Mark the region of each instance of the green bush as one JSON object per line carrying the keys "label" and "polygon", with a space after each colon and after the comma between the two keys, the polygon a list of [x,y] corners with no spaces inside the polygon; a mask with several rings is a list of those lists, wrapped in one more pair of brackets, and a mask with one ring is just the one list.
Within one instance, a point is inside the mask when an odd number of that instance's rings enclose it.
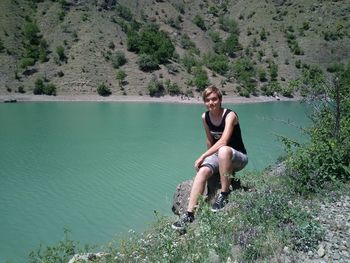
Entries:
{"label": "green bush", "polygon": [[34,88],[33,92],[35,95],[39,95],[44,94],[44,82],[41,78],[37,78],[39,79],[36,79]]}
{"label": "green bush", "polygon": [[169,80],[168,79],[165,83],[166,89],[168,93],[169,94],[173,96],[173,95],[177,95],[181,93],[181,90],[177,83],[173,83]]}
{"label": "green bush", "polygon": [[186,69],[188,73],[191,73],[193,67],[198,66],[199,63],[193,55],[193,54],[186,52],[181,60],[182,63]]}
{"label": "green bush", "polygon": [[256,85],[255,80],[256,74],[256,70],[253,63],[250,59],[246,58],[242,58],[244,59],[238,59],[233,65],[233,69],[235,78],[237,79],[238,83],[242,85],[242,87],[247,91],[245,92],[242,91],[242,94],[244,94],[244,96],[249,96],[249,94],[254,94],[256,91]]}
{"label": "green bush", "polygon": [[217,54],[210,52],[203,56],[203,61],[206,66],[210,69],[219,74],[223,75],[228,71],[229,63],[228,57],[223,54]]}
{"label": "green bush", "polygon": [[112,93],[109,87],[107,86],[103,83],[102,83],[98,86],[97,91],[97,93],[101,96],[108,96],[112,94]]}
{"label": "green bush", "polygon": [[5,48],[4,44],[1,38],[0,39],[0,53],[2,53],[5,49]]}
{"label": "green bush", "polygon": [[60,61],[65,61],[66,59],[65,51],[64,47],[60,45],[61,46],[57,46],[56,51],[57,54]]}
{"label": "green bush", "polygon": [[239,28],[238,24],[234,19],[227,16],[220,16],[219,18],[220,28],[225,31],[236,35],[238,36],[239,34]]}
{"label": "green bush", "polygon": [[127,47],[129,51],[132,51],[137,53],[144,54],[151,56],[153,61],[158,64],[163,64],[168,62],[174,56],[175,52],[175,48],[170,39],[165,32],[159,30],[159,26],[152,24],[147,24],[141,29],[139,33],[135,31],[128,33]]}
{"label": "green bush", "polygon": [[241,48],[241,46],[239,42],[239,38],[238,35],[231,33],[225,40],[224,44],[223,45],[223,49],[225,53],[231,57],[235,57],[237,50],[238,52]]}
{"label": "green bush", "polygon": [[20,62],[20,67],[25,69],[26,68],[30,66],[33,66],[35,63],[35,59],[26,57],[25,57],[21,59]]}
{"label": "green bush", "polygon": [[116,51],[114,55],[113,57],[112,55],[112,63],[113,67],[117,69],[121,66],[122,66],[127,63],[127,60],[123,51]]}
{"label": "green bush", "polygon": [[50,83],[46,85],[45,85],[43,89],[43,93],[46,95],[54,95],[55,97],[56,93],[56,86],[54,84]]}
{"label": "green bush", "polygon": [[145,54],[141,54],[138,60],[139,69],[143,70],[141,71],[150,72],[156,70],[159,68],[157,61],[155,61],[153,57],[150,55]]}
{"label": "green bush", "polygon": [[302,193],[316,192],[325,187],[329,182],[346,181],[350,179],[350,115],[350,100],[348,96],[350,92],[350,63],[346,66],[341,64],[335,72],[332,81],[328,84],[321,70],[315,67],[305,68],[302,77],[299,81],[299,85],[303,87],[303,95],[316,101],[314,110],[311,116],[312,126],[306,130],[307,134],[310,138],[309,142],[303,144],[284,139],[283,141],[290,158],[287,159],[293,184],[296,190]]}
{"label": "green bush", "polygon": [[163,84],[156,79],[157,78],[152,78],[148,85],[147,86],[148,91],[150,96],[153,97],[155,96],[158,97],[162,95],[164,95],[164,89],[165,91]]}
{"label": "green bush", "polygon": [[278,65],[274,62],[270,62],[269,65],[269,72],[271,80],[276,80],[276,79],[278,76]]}
{"label": "green bush", "polygon": [[193,20],[194,21],[192,22],[204,31],[206,31],[206,28],[204,20],[198,13],[194,18]]}
{"label": "green bush", "polygon": [[193,81],[195,86],[197,87],[198,91],[202,91],[209,85],[209,81],[208,76],[206,70],[201,67],[202,66],[197,66],[194,70],[194,79]]}
{"label": "green bush", "polygon": [[127,76],[128,75],[124,72],[126,71],[124,71],[120,69],[120,70],[117,71],[116,78],[118,80],[120,88],[121,87],[123,86],[123,83],[125,79]]}
{"label": "green bush", "polygon": [[268,96],[273,96],[275,92],[278,93],[282,90],[282,88],[280,84],[276,81],[272,81],[262,87],[261,90],[263,91],[263,95]]}

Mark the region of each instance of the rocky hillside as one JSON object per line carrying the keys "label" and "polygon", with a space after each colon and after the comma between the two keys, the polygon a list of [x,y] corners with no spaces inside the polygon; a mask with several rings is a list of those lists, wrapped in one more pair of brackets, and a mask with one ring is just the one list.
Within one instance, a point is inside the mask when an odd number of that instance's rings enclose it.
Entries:
{"label": "rocky hillside", "polygon": [[[293,90],[288,89],[290,81],[298,77],[303,69],[316,65],[326,72],[331,70],[331,65],[335,62],[348,63],[350,56],[350,2],[346,0],[312,0],[204,0],[164,0],[1,0],[0,5],[0,94],[12,94],[17,92],[31,94],[36,86],[54,87],[56,94],[94,94],[102,83],[115,95],[157,95],[165,93],[195,95],[206,83],[213,83],[223,88],[227,94],[239,94],[244,96],[264,94],[268,95],[273,91],[281,92],[288,96],[293,94]],[[164,53],[160,53],[155,67],[142,68],[142,62],[151,62],[140,59],[144,53],[153,58],[154,49],[150,51],[144,45],[148,24],[158,25],[152,29],[156,38],[164,36],[161,41],[170,40],[174,50],[166,49],[170,56],[164,58]],[[132,36],[138,36],[143,42],[136,47],[132,45]],[[148,87],[152,81],[155,91]],[[155,41],[149,45],[157,49]],[[166,33],[157,35],[154,31]]]}

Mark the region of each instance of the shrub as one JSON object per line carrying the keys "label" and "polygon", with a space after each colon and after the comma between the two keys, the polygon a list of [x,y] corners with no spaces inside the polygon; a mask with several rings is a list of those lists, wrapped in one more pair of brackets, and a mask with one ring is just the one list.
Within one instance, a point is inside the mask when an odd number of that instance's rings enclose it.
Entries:
{"label": "shrub", "polygon": [[139,67],[142,71],[148,72],[156,70],[159,68],[158,64],[151,55],[143,54],[142,53],[138,59],[138,63]]}
{"label": "shrub", "polygon": [[193,21],[193,23],[203,30],[204,32],[206,29],[206,28],[204,20],[198,13],[194,18]]}
{"label": "shrub", "polygon": [[158,97],[164,94],[164,88],[163,84],[156,79],[157,78],[152,78],[147,87],[149,94],[152,97],[156,96]]}
{"label": "shrub", "polygon": [[210,69],[219,74],[223,75],[227,72],[228,68],[228,64],[229,60],[228,60],[227,56],[226,56],[222,54],[217,54],[210,52],[203,56],[203,60],[206,66]]}
{"label": "shrub", "polygon": [[97,93],[101,96],[107,96],[111,95],[112,92],[111,92],[110,88],[103,83],[102,83],[98,86],[97,91]]}
{"label": "shrub", "polygon": [[175,48],[170,39],[165,32],[159,30],[159,26],[152,24],[147,24],[141,29],[139,33],[134,31],[128,34],[128,40],[127,42],[128,50],[134,52],[151,56],[153,61],[158,64],[162,64],[167,62],[173,57],[175,52]]}
{"label": "shrub", "polygon": [[55,97],[56,93],[56,86],[54,84],[48,83],[50,84],[45,85],[43,89],[43,93],[46,95],[54,95]]}
{"label": "shrub", "polygon": [[173,96],[173,95],[177,95],[181,93],[181,90],[177,83],[173,83],[169,80],[168,79],[165,83],[166,89],[168,93],[169,94]]}
{"label": "shrub", "polygon": [[236,52],[240,50],[241,48],[241,46],[239,42],[239,38],[238,35],[231,33],[226,39],[223,45],[224,52],[227,54],[231,57],[235,57]]}
{"label": "shrub", "polygon": [[114,55],[113,57],[112,55],[112,63],[113,67],[117,69],[121,66],[122,66],[127,63],[127,60],[123,51],[116,51]]}
{"label": "shrub", "polygon": [[197,66],[194,71],[194,84],[200,92],[201,91],[202,91],[209,85],[209,81],[206,70],[199,66]]}
{"label": "shrub", "polygon": [[267,34],[265,28],[262,28],[259,35],[260,35],[260,40],[262,41],[266,41],[267,39]]}
{"label": "shrub", "polygon": [[63,46],[59,46],[56,48],[56,52],[60,61],[64,61],[66,60],[65,51],[64,47]]}
{"label": "shrub", "polygon": [[182,63],[185,67],[188,73],[190,73],[192,72],[192,68],[198,65],[199,64],[195,57],[190,53],[189,54],[188,52],[184,54],[184,56],[181,61],[182,61]]}
{"label": "shrub", "polygon": [[191,40],[187,34],[182,34],[180,38],[180,44],[182,48],[189,50],[194,53],[197,54],[201,53],[200,52],[198,48],[196,47],[195,43],[191,41]]}
{"label": "shrub", "polygon": [[116,11],[117,15],[124,19],[128,21],[131,21],[133,18],[132,13],[129,8],[125,6],[118,3],[116,6]]}
{"label": "shrub", "polygon": [[258,68],[257,71],[257,73],[259,80],[263,82],[267,80],[267,74],[264,68]]}
{"label": "shrub", "polygon": [[264,95],[269,96],[273,96],[275,92],[278,93],[282,90],[280,89],[282,89],[280,84],[276,81],[272,81],[270,82],[266,85],[265,85],[260,89],[262,90]]}
{"label": "shrub", "polygon": [[274,62],[270,62],[269,65],[269,72],[271,80],[276,80],[276,79],[278,75],[278,65]]}
{"label": "shrub", "polygon": [[32,58],[25,57],[21,59],[20,62],[20,67],[22,68],[26,68],[30,66],[33,66],[35,64],[35,60]]}
{"label": "shrub", "polygon": [[128,75],[124,72],[126,71],[124,71],[120,69],[120,70],[117,71],[116,78],[118,80],[120,88],[121,87],[123,86],[123,83],[125,79],[127,76]]}
{"label": "shrub", "polygon": [[[248,95],[252,93],[255,93],[256,89],[255,78],[256,74],[256,70],[252,61],[246,58],[242,59],[238,59],[233,65],[234,75],[237,80],[244,88],[248,93]],[[245,96],[247,95],[246,93]]]}
{"label": "shrub", "polygon": [[35,95],[39,95],[44,94],[44,82],[41,78],[37,78],[39,79],[36,79],[34,88],[33,92]]}
{"label": "shrub", "polygon": [[325,187],[328,182],[346,181],[350,179],[350,115],[350,100],[347,94],[350,92],[350,63],[346,66],[341,64],[334,74],[331,82],[327,82],[322,72],[319,68],[312,67],[304,69],[302,77],[299,80],[299,85],[303,86],[304,95],[312,101],[316,101],[313,113],[311,114],[312,126],[305,131],[310,138],[309,142],[303,144],[289,140],[285,138],[283,141],[289,156],[287,160],[293,184],[296,190],[304,194],[311,192],[316,192]]}
{"label": "shrub", "polygon": [[220,16],[219,18],[220,28],[225,31],[236,35],[238,36],[239,34],[239,27],[237,22],[232,18],[225,16]]}

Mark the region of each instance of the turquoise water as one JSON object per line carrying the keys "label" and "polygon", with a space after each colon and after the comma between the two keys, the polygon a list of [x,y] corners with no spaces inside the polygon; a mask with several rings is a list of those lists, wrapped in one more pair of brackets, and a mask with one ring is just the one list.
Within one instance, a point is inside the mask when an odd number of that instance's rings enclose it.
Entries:
{"label": "turquoise water", "polygon": [[[105,244],[112,240],[118,240],[130,230],[143,231],[154,218],[154,210],[170,215],[172,196],[177,184],[192,177],[194,173],[193,162],[205,148],[205,136],[200,117],[205,108],[201,105],[191,105],[144,103],[51,102],[43,103],[0,104],[0,261],[24,262],[29,252],[38,248],[40,244],[48,245],[53,244],[62,239],[65,227],[72,232],[71,238],[82,243],[97,244]],[[226,105],[235,110],[239,116],[243,135],[250,161],[246,170],[259,170],[274,162],[283,151],[274,134],[287,135],[297,139],[301,136],[298,128],[285,122],[291,122],[301,126],[307,126],[306,107],[296,102],[276,102],[270,103],[235,105]]]}

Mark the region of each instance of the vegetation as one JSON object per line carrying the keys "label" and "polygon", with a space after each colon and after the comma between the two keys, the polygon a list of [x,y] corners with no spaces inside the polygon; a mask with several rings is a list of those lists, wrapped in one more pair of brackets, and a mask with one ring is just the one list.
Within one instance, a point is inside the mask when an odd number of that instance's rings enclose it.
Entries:
{"label": "vegetation", "polygon": [[312,116],[313,125],[305,131],[310,138],[309,142],[304,144],[283,138],[283,141],[289,154],[287,161],[293,181],[294,188],[304,194],[312,192],[318,192],[329,184],[350,180],[350,136],[350,100],[348,96],[350,89],[350,64],[346,65],[340,64],[335,66],[335,72],[332,81],[326,80],[322,71],[316,67],[305,68],[302,77],[298,80],[299,84],[302,88],[302,94],[310,101],[314,103],[314,110]]}
{"label": "vegetation", "polygon": [[[166,63],[174,56],[175,48],[173,44],[165,32],[159,30],[159,26],[155,24],[147,24],[138,32],[133,31],[129,33],[127,42],[128,50],[138,53],[143,56],[144,60],[146,57],[148,62],[150,61],[157,65]],[[139,65],[141,69],[152,70],[156,68],[154,66],[150,67],[144,67]]]}
{"label": "vegetation", "polygon": [[48,95],[56,95],[56,87],[55,85],[51,83],[45,84],[43,79],[41,78],[37,78],[35,82],[35,86],[33,92],[36,95],[43,95],[41,94]]}
{"label": "vegetation", "polygon": [[118,50],[118,52],[117,50],[112,58],[112,63],[113,67],[117,69],[127,63],[127,60],[123,51]]}
{"label": "vegetation", "polygon": [[101,83],[98,87],[97,89],[97,93],[101,96],[108,96],[112,94],[112,93],[109,87],[108,86],[107,87],[105,83]]}
{"label": "vegetation", "polygon": [[154,77],[153,77],[149,83],[147,87],[150,97],[159,96],[163,95],[163,94],[165,90],[163,84]]}
{"label": "vegetation", "polygon": [[206,28],[204,20],[198,13],[194,18],[193,21],[194,24],[198,26],[198,27],[204,31],[206,31],[207,28]]}

